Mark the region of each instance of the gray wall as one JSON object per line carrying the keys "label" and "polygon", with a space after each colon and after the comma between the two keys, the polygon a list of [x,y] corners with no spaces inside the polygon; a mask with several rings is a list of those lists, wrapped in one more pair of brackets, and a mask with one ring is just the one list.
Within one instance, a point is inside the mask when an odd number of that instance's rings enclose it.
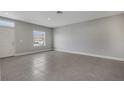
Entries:
{"label": "gray wall", "polygon": [[120,14],[122,15],[117,15],[109,17],[93,20],[85,22],[69,25],[61,27],[55,28],[54,31],[54,48],[58,50],[72,51],[84,53],[97,54],[97,55],[108,56],[113,57],[124,58],[124,14]]}
{"label": "gray wall", "polygon": [[[6,20],[10,21],[15,22],[15,28],[13,28],[15,31],[15,50],[16,54],[30,52],[35,52],[35,51],[37,52],[41,50],[52,49],[53,47],[53,32],[51,28],[49,28],[45,27],[32,24],[19,21],[17,21],[9,19],[4,18],[0,18],[2,20]],[[34,30],[43,31],[45,31],[46,35],[46,46],[34,47],[33,46],[33,37],[32,33]]]}
{"label": "gray wall", "polygon": [[[52,49],[53,45],[52,46],[53,42],[53,33],[52,29],[45,27],[35,25],[22,22],[20,22],[16,21],[15,24],[16,24],[15,29],[15,33],[16,47],[16,53],[20,53],[29,52],[42,50],[47,49]],[[45,31],[46,35],[45,40],[46,38],[46,46],[34,47],[33,46],[33,38],[32,33],[34,30],[41,31]]]}

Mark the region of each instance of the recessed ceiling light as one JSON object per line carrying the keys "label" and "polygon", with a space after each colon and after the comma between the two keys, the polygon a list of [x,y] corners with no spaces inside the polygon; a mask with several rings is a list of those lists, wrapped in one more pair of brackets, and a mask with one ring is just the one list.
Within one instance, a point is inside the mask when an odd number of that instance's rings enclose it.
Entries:
{"label": "recessed ceiling light", "polygon": [[51,18],[48,18],[48,20],[51,20]]}
{"label": "recessed ceiling light", "polygon": [[8,15],[10,13],[6,12],[5,14]]}

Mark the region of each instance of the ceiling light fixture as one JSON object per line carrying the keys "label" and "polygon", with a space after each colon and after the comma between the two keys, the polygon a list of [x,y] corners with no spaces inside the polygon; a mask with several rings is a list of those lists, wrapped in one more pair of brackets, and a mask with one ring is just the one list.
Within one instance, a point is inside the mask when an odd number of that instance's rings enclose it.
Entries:
{"label": "ceiling light fixture", "polygon": [[6,12],[5,14],[8,15],[10,13]]}
{"label": "ceiling light fixture", "polygon": [[52,18],[48,18],[49,22],[51,19]]}
{"label": "ceiling light fixture", "polygon": [[59,14],[63,14],[63,12],[62,11],[58,11],[55,13]]}

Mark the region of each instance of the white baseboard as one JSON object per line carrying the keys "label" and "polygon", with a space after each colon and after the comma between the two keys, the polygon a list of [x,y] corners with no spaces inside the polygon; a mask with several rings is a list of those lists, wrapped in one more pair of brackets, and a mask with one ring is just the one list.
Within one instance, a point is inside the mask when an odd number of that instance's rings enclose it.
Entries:
{"label": "white baseboard", "polygon": [[77,54],[85,55],[89,56],[102,58],[109,59],[113,60],[122,61],[124,62],[124,58],[113,57],[109,56],[100,55],[88,53],[79,52],[73,51],[64,50],[58,49],[54,49],[55,51],[59,51],[64,52]]}
{"label": "white baseboard", "polygon": [[36,53],[48,51],[51,51],[53,49],[46,49],[37,51],[29,52],[21,53],[17,53],[13,56],[19,56],[31,54]]}

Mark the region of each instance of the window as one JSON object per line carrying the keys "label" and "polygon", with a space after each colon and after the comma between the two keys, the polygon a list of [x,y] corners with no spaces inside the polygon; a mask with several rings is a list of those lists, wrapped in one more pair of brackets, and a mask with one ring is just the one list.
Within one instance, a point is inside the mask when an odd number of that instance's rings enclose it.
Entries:
{"label": "window", "polygon": [[33,31],[33,46],[45,46],[45,32],[41,31]]}
{"label": "window", "polygon": [[13,22],[6,21],[2,20],[0,20],[0,26],[5,27],[15,27],[15,23]]}

